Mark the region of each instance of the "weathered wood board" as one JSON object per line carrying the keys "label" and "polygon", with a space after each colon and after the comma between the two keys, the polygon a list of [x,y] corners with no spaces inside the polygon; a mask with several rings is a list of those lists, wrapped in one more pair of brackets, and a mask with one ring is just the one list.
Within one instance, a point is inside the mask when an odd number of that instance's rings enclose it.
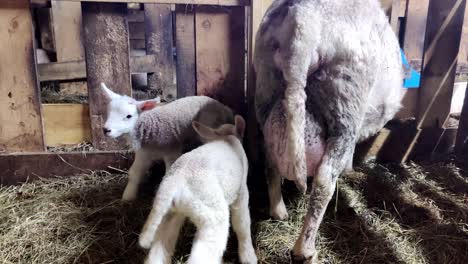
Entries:
{"label": "weathered wood board", "polygon": [[145,34],[147,54],[155,55],[157,59],[156,71],[152,74],[148,74],[148,88],[152,90],[159,90],[162,94],[161,98],[167,101],[171,101],[177,98],[177,92],[175,76],[175,68],[173,52],[173,43],[172,18],[171,5],[167,4],[145,4]]}
{"label": "weathered wood board", "polygon": [[175,34],[175,38],[177,54],[177,63],[176,67],[177,79],[177,97],[179,98],[196,95],[196,70],[195,47],[195,7],[186,5],[176,5]]}
{"label": "weathered wood board", "polygon": [[0,109],[0,152],[31,151],[42,151],[45,149],[44,144],[40,102],[37,84],[35,63],[31,12],[29,8],[29,0],[12,1],[0,2],[0,49],[0,92],[1,96]]}
{"label": "weathered wood board", "polygon": [[106,117],[106,113],[107,101],[100,87],[100,83],[103,82],[117,93],[122,94],[131,95],[128,25],[125,18],[126,12],[126,4],[98,3],[82,3],[83,11],[83,18],[86,53],[86,66],[89,96],[89,105],[93,142],[94,147],[103,150],[114,150],[127,148],[124,140],[117,141],[106,137],[103,133],[103,128]]}
{"label": "weathered wood board", "polygon": [[0,185],[11,185],[34,180],[40,178],[46,178],[56,176],[69,176],[77,174],[87,174],[97,170],[105,170],[112,171],[112,168],[123,170],[128,169],[133,159],[133,154],[116,152],[78,153],[69,152],[67,153],[30,153],[6,155],[0,155]]}
{"label": "weathered wood board", "polygon": [[204,6],[196,8],[195,24],[196,32],[196,58],[197,80],[197,94],[210,96],[229,106],[238,113],[245,113],[245,75],[246,63],[244,22],[245,14],[245,9],[238,7],[230,8],[229,13],[226,9]]}

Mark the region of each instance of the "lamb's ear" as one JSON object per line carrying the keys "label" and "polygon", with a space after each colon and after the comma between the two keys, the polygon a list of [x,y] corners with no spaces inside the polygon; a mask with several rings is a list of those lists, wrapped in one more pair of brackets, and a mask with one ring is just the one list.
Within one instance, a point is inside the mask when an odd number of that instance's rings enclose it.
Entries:
{"label": "lamb's ear", "polygon": [[196,121],[192,121],[192,126],[197,134],[202,138],[207,139],[212,139],[217,137],[216,132],[211,128],[202,124],[201,123]]}
{"label": "lamb's ear", "polygon": [[235,118],[235,128],[237,133],[240,138],[243,138],[244,136],[246,124],[244,118],[242,116],[238,115],[236,115]]}
{"label": "lamb's ear", "polygon": [[104,91],[104,95],[105,95],[107,99],[112,100],[121,96],[117,94],[110,90],[105,84],[106,83],[101,82],[100,87],[101,85],[101,89]]}
{"label": "lamb's ear", "polygon": [[160,101],[161,100],[151,99],[153,100],[148,100],[140,102],[137,103],[137,108],[140,113],[142,112],[151,110],[157,106]]}

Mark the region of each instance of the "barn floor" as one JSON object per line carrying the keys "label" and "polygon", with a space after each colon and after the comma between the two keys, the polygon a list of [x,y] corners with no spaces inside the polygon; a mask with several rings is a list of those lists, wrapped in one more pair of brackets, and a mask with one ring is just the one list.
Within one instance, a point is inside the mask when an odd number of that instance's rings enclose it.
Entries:
{"label": "barn floor", "polygon": [[[321,263],[468,263],[468,170],[461,169],[450,163],[439,163],[431,165],[384,166],[369,162],[358,169],[356,173],[343,177],[338,184],[338,196],[333,198],[320,231],[319,247]],[[103,172],[94,172],[87,175],[60,179],[46,180],[14,187],[0,188],[0,263],[142,263],[145,252],[139,249],[136,243],[137,236],[148,213],[151,197],[151,188],[147,188],[139,201],[133,204],[121,204],[119,199],[126,182],[125,175]],[[288,222],[268,220],[266,197],[262,190],[251,191],[254,242],[256,246],[260,263],[289,263],[289,251],[295,240],[306,210],[307,199],[298,195],[290,183],[286,187],[290,217]],[[187,224],[179,243],[177,254],[178,263],[185,259],[190,250],[190,242],[195,229]],[[232,234],[225,257],[227,263],[236,263],[236,244]]]}

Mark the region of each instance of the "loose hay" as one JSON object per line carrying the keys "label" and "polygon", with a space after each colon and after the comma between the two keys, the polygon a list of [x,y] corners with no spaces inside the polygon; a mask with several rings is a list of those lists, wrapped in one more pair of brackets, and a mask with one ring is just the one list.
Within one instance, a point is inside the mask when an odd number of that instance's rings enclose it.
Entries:
{"label": "loose hay", "polygon": [[[325,263],[468,263],[468,201],[466,172],[452,164],[441,163],[429,165],[382,166],[372,162],[359,168],[358,172],[341,177],[338,186],[338,198],[334,197],[329,206],[319,233],[318,247],[320,260]],[[104,172],[96,172],[90,175],[44,180],[18,186],[0,188],[0,263],[141,263],[146,253],[137,247],[137,237],[149,211],[154,189],[152,185],[136,203],[123,204],[119,200],[126,182],[125,175],[115,175]],[[288,221],[275,221],[266,217],[268,205],[258,201],[265,201],[266,195],[251,188],[252,205],[251,212],[253,220],[252,230],[260,263],[289,263],[291,249],[300,231],[307,208],[307,198],[290,189],[285,190],[290,217]],[[176,263],[181,263],[187,259],[194,234],[194,226],[188,225],[183,229],[177,250]],[[237,249],[235,237],[232,233],[224,259],[231,264],[237,262]]]}

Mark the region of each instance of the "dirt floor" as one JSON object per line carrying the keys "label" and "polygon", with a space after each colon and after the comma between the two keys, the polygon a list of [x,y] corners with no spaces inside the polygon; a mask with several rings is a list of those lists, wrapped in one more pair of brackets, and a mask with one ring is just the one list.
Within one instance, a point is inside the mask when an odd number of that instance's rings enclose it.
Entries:
{"label": "dirt floor", "polygon": [[[374,163],[369,163],[357,168],[357,172],[344,177],[339,181],[338,190],[328,208],[320,233],[318,245],[321,263],[468,263],[468,171],[455,166],[451,161],[429,165],[385,166]],[[119,199],[126,183],[126,175],[104,172],[93,172],[88,175],[59,179],[45,180],[14,187],[0,188],[0,263],[141,263],[146,253],[135,244],[138,234],[148,213],[154,188],[148,182],[141,198],[133,204],[122,204]],[[285,189],[290,216],[289,221],[273,221],[268,218],[266,194],[264,187],[251,187],[251,206],[254,241],[260,263],[289,263],[289,250],[292,246],[300,229],[307,204],[307,198],[297,194],[292,184],[286,184]],[[186,224],[177,249],[177,264],[187,258],[194,232],[193,226]],[[225,257],[226,263],[237,263],[235,237],[232,233]]]}

